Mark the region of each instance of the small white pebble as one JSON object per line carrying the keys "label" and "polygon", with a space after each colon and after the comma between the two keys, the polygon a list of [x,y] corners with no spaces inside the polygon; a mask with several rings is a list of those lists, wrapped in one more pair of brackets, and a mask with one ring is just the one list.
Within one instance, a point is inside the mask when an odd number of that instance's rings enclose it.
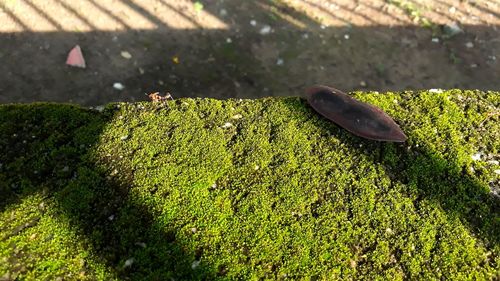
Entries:
{"label": "small white pebble", "polygon": [[223,128],[227,128],[232,127],[232,124],[228,122],[227,122],[221,127]]}
{"label": "small white pebble", "polygon": [[125,136],[121,136],[120,139],[121,140],[123,141],[128,139],[129,136],[127,135],[123,135]]}
{"label": "small white pebble", "polygon": [[279,67],[280,66],[284,64],[284,60],[280,58],[279,57],[276,63]]}
{"label": "small white pebble", "polygon": [[324,30],[325,28],[326,30],[326,26],[325,25],[321,25],[320,28]]}
{"label": "small white pebble", "polygon": [[456,12],[456,7],[453,6],[449,8],[448,11],[452,14]]}
{"label": "small white pebble", "polygon": [[475,45],[471,42],[468,42],[464,45],[468,48],[473,48],[474,46]]}
{"label": "small white pebble", "polygon": [[344,37],[345,41],[346,40],[350,39],[350,35],[349,34],[345,34]]}
{"label": "small white pebble", "polygon": [[219,15],[224,16],[228,15],[227,14],[227,10],[223,9],[222,8],[219,12]]}
{"label": "small white pebble", "polygon": [[432,38],[431,42],[432,41],[434,43],[439,43],[439,38]]}
{"label": "small white pebble", "polygon": [[109,222],[110,221],[114,220],[115,216],[114,215],[110,215],[108,218]]}
{"label": "small white pebble", "polygon": [[124,268],[129,267],[134,263],[135,259],[134,258],[130,258],[126,260],[124,266]]}
{"label": "small white pebble", "polygon": [[257,25],[257,22],[255,20],[251,20],[250,23],[250,25],[255,26]]}
{"label": "small white pebble", "polygon": [[122,51],[121,54],[122,57],[126,59],[131,59],[132,57],[132,56],[129,52],[125,51]]}
{"label": "small white pebble", "polygon": [[272,32],[270,31],[272,30],[270,26],[268,25],[266,25],[260,29],[259,33],[262,35],[266,35]]}
{"label": "small white pebble", "polygon": [[469,65],[471,66],[469,67],[473,68],[477,68],[478,65],[474,63]]}
{"label": "small white pebble", "polygon": [[117,82],[113,84],[113,88],[117,90],[121,90],[120,91],[124,89],[126,87],[121,83]]}
{"label": "small white pebble", "polygon": [[476,153],[472,155],[471,158],[475,161],[477,161],[481,159],[481,155],[480,153]]}
{"label": "small white pebble", "polygon": [[215,183],[211,185],[212,188],[216,188],[217,186],[217,184]]}
{"label": "small white pebble", "polygon": [[191,232],[194,233],[198,232],[197,231],[197,228],[193,227],[192,229],[191,227]]}
{"label": "small white pebble", "polygon": [[430,89],[429,92],[432,93],[443,93],[443,90],[441,89]]}
{"label": "small white pebble", "polygon": [[364,81],[360,81],[360,86],[362,87],[366,87],[367,85],[368,84]]}
{"label": "small white pebble", "polygon": [[191,266],[193,270],[197,268],[200,264],[201,261],[200,260],[197,260],[193,261],[193,262]]}
{"label": "small white pebble", "polygon": [[386,228],[386,233],[389,234],[393,234],[393,232],[391,228]]}
{"label": "small white pebble", "polygon": [[227,38],[226,41],[226,43],[232,43],[232,39],[231,38]]}
{"label": "small white pebble", "polygon": [[260,167],[257,165],[255,165],[254,170],[258,170]]}

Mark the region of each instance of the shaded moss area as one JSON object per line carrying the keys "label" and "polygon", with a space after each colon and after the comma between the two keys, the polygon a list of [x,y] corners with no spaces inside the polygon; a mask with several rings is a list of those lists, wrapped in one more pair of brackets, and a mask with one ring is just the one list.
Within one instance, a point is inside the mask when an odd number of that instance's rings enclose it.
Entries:
{"label": "shaded moss area", "polygon": [[68,105],[46,104],[0,106],[0,274],[5,279],[33,280],[76,279],[184,280],[215,279],[306,279],[310,280],[373,279],[494,279],[500,272],[500,200],[495,194],[499,188],[498,164],[500,143],[499,92],[453,91],[442,92],[352,93],[357,98],[380,107],[394,117],[410,139],[404,144],[383,143],[359,139],[317,115],[299,98],[246,100],[180,99],[166,105],[149,103],[111,104],[101,113]]}

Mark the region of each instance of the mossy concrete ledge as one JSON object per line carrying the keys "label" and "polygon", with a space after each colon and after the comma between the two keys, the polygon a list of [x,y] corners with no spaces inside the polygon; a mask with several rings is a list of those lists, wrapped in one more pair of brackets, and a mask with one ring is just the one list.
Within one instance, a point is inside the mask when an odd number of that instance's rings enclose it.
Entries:
{"label": "mossy concrete ledge", "polygon": [[452,90],[392,93],[357,92],[350,95],[380,107],[395,119],[409,138],[405,143],[384,143],[357,138],[321,117],[299,98],[274,98],[247,100],[183,99],[161,103],[110,104],[100,111],[59,104],[0,105],[0,279],[5,280],[236,280],[339,280],[486,280],[498,278],[500,273],[499,157],[500,139],[499,105],[500,93]]}

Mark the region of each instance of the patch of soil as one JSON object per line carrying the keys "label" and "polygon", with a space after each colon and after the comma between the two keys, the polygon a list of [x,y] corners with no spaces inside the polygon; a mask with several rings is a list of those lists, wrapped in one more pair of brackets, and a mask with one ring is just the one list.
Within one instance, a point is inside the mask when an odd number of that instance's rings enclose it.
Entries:
{"label": "patch of soil", "polygon": [[[147,100],[146,92],[170,92],[175,97],[256,98],[266,96],[299,96],[308,85],[321,83],[347,91],[360,90],[391,90],[449,88],[500,90],[500,4],[490,1],[371,0],[359,1],[292,0],[276,1],[230,1],[102,0],[71,1],[67,0],[33,1],[0,1],[0,94],[0,103],[43,101],[72,102],[84,105],[99,105],[114,101]],[[64,64],[68,52],[76,44],[80,45],[87,62],[86,69],[73,68]],[[122,90],[112,88],[117,81],[126,87]],[[130,52],[131,58],[122,57],[122,51]]]}

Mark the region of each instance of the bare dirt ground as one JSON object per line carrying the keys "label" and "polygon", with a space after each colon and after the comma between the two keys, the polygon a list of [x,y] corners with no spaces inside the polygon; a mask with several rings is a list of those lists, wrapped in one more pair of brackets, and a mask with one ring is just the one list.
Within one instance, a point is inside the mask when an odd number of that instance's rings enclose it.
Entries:
{"label": "bare dirt ground", "polygon": [[[200,1],[176,0],[0,0],[0,103],[42,101],[71,102],[87,105],[98,105],[113,101],[132,101],[148,99],[144,93],[169,91],[175,97],[196,96],[226,98],[253,98],[267,96],[292,96],[301,94],[306,86],[318,83],[330,85],[346,91],[361,90],[391,90],[449,88],[500,90],[500,2],[496,0],[365,0],[361,1],[291,0],[208,0]],[[84,70],[64,65],[67,54],[77,44],[81,46],[88,66]],[[117,81],[125,86],[122,91],[112,87]]]}

